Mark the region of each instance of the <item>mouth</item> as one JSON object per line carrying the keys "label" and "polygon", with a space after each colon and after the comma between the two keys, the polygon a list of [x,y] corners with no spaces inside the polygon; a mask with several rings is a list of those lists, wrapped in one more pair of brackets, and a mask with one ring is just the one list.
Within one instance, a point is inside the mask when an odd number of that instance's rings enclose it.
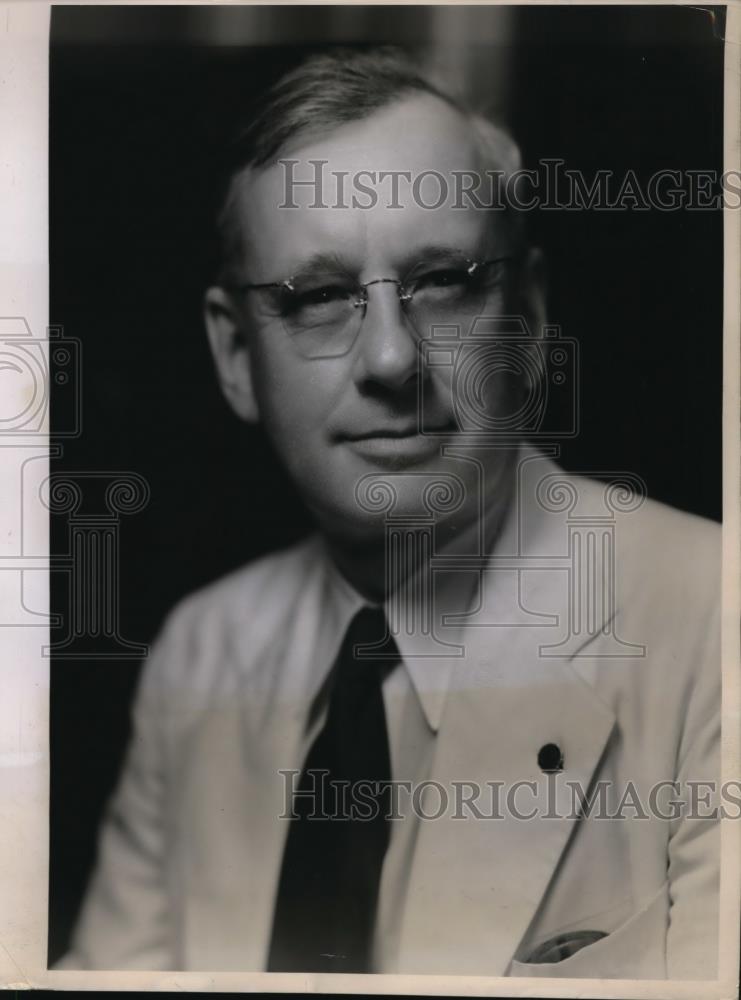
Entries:
{"label": "mouth", "polygon": [[352,432],[347,432],[338,436],[345,441],[355,442],[369,440],[385,439],[398,440],[422,436],[435,436],[455,433],[458,429],[454,421],[450,420],[433,426],[422,427],[418,422],[384,426],[374,429]]}
{"label": "mouth", "polygon": [[416,424],[380,428],[344,436],[341,440],[357,454],[373,463],[397,467],[409,463],[432,457],[439,453],[441,436],[455,433],[457,429],[452,423],[422,429]]}

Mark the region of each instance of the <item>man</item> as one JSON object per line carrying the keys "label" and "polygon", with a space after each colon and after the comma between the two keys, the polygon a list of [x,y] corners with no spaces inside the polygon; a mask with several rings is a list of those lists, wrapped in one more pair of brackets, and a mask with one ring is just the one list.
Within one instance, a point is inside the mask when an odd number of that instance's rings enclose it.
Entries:
{"label": "man", "polygon": [[[519,165],[514,143],[419,77],[400,58],[383,52],[315,57],[271,88],[247,129],[222,211],[223,268],[206,297],[206,326],[223,392],[240,419],[260,421],[319,527],[317,537],[238,572],[184,601],[168,622],[142,678],[128,763],[102,833],[99,862],[67,967],[415,973],[712,979],[717,974],[718,825],[691,800],[694,783],[718,780],[718,532],[712,525],[646,501],[636,492],[561,473],[552,460],[556,448],[533,448],[554,356],[540,338],[544,314],[541,264],[512,208],[453,198],[460,178],[489,172],[505,182]],[[396,176],[398,188],[361,199],[360,177],[367,187]]]}

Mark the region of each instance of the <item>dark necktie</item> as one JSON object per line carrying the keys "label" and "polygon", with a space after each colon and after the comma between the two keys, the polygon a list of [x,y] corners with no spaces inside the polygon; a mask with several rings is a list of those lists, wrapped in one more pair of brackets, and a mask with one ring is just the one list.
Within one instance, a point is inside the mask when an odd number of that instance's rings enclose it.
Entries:
{"label": "dark necktie", "polygon": [[[382,609],[363,608],[350,624],[334,667],[326,723],[308,752],[300,781],[282,863],[267,966],[268,971],[333,972],[369,972],[381,870],[389,839],[388,791],[391,772],[386,720],[381,686],[384,675],[399,657],[394,643],[384,645],[382,658],[370,658],[355,647],[374,644],[383,638],[387,627]],[[344,796],[338,793],[337,783],[350,783]],[[308,818],[311,814],[331,818]]]}

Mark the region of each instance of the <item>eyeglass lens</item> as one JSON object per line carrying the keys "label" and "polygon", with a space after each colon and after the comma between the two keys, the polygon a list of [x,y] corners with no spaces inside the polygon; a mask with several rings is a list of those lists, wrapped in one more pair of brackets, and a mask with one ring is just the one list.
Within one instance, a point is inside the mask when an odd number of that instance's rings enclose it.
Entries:
{"label": "eyeglass lens", "polygon": [[[320,272],[297,276],[281,288],[272,290],[273,310],[278,314],[297,352],[307,358],[338,356],[347,353],[354,344],[363,322],[368,300],[368,289],[344,273]],[[396,287],[409,322],[418,338],[431,337],[431,327],[439,325],[466,326],[486,308],[497,305],[495,298],[502,291],[505,261],[494,261],[472,267],[470,262],[464,259],[418,263]]]}

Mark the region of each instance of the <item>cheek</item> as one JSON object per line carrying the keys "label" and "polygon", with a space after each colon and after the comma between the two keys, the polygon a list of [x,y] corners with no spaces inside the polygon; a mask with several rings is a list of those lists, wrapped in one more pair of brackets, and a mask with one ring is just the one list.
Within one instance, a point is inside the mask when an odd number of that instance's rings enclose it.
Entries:
{"label": "cheek", "polygon": [[[261,419],[268,434],[280,451],[307,446],[323,429],[335,403],[339,388],[332,376],[331,366],[299,358],[291,351],[282,349],[283,345],[273,347],[261,344],[253,355],[254,387]],[[300,454],[292,457],[300,460]]]}
{"label": "cheek", "polygon": [[533,372],[529,363],[530,353],[521,345],[510,351],[503,349],[501,345],[467,343],[458,347],[451,355],[451,363],[428,368],[429,389],[423,392],[423,421],[429,426],[441,410],[454,417],[459,430],[488,432],[517,421],[517,414],[532,391]]}

